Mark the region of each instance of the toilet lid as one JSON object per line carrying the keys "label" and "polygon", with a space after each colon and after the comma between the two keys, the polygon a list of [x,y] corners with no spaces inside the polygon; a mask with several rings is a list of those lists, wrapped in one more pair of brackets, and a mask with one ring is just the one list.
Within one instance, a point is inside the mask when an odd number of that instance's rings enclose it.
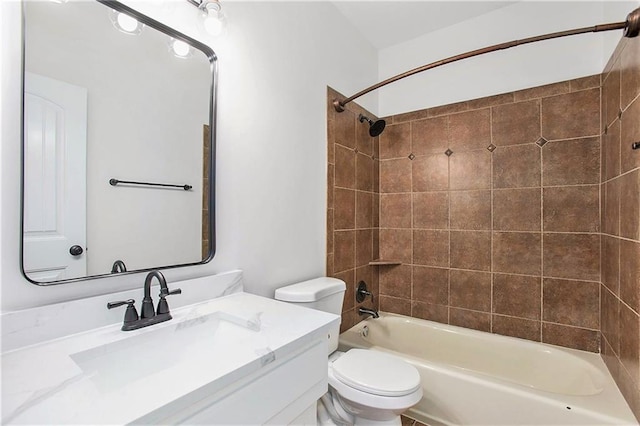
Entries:
{"label": "toilet lid", "polygon": [[420,377],[416,368],[401,359],[388,354],[371,350],[351,349],[332,363],[333,374],[339,381],[355,389],[375,395],[386,396],[404,396],[417,390],[420,386]]}

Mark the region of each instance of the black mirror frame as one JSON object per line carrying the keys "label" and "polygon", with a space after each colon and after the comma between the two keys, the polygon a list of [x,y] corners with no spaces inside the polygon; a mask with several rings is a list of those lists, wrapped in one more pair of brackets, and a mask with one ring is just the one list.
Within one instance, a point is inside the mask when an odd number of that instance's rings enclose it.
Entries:
{"label": "black mirror frame", "polygon": [[216,124],[217,108],[216,104],[217,82],[217,56],[213,50],[205,44],[181,33],[115,0],[95,0],[98,2],[116,11],[128,14],[144,24],[178,40],[182,41],[199,50],[205,54],[210,63],[211,81],[210,91],[209,144],[209,195],[208,199],[209,219],[209,253],[206,258],[198,262],[182,264],[159,266],[128,271],[116,274],[109,273],[47,282],[37,282],[28,277],[24,269],[24,252],[23,248],[24,222],[24,163],[25,159],[24,144],[24,124],[25,102],[24,98],[25,80],[25,29],[26,19],[24,7],[24,2],[29,0],[22,0],[22,35],[21,45],[22,60],[21,67],[22,71],[21,126],[21,173],[20,180],[21,190],[20,195],[21,199],[20,210],[21,217],[20,230],[20,267],[22,274],[30,283],[40,286],[48,286],[139,273],[143,273],[159,269],[168,269],[206,264],[213,259],[216,251],[215,214],[215,170]]}

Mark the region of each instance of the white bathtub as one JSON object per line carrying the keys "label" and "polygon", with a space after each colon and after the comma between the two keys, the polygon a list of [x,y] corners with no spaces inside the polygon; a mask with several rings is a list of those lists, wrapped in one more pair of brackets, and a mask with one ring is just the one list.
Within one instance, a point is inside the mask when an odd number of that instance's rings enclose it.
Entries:
{"label": "white bathtub", "polygon": [[632,425],[638,424],[598,354],[564,348],[397,315],[382,313],[379,319],[369,318],[340,335],[340,349],[365,348],[393,353],[414,365],[420,371],[424,395],[421,401],[405,414],[430,426],[447,425]]}

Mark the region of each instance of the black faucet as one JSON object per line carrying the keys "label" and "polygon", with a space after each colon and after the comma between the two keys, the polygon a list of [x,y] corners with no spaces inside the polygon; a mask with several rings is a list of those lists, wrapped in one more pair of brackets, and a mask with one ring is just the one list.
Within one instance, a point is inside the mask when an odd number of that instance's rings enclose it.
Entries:
{"label": "black faucet", "polygon": [[369,315],[374,318],[379,318],[379,315],[377,311],[373,309],[369,309],[360,307],[358,311],[358,312],[361,316],[364,315]]}
{"label": "black faucet", "polygon": [[120,273],[125,272],[127,271],[125,263],[121,260],[116,260],[113,264],[112,266],[111,273]]}
{"label": "black faucet", "polygon": [[[124,322],[122,328],[123,331],[129,331],[166,321],[172,319],[166,299],[169,295],[181,294],[181,289],[169,290],[164,276],[160,271],[154,270],[149,273],[146,278],[144,284],[144,295],[141,308],[141,314],[139,318],[134,305],[135,301],[132,299],[125,301],[109,302],[106,307],[110,309],[127,304]],[[159,281],[160,287],[159,300],[157,310],[154,310],[153,301],[151,297],[151,283],[154,277]]]}

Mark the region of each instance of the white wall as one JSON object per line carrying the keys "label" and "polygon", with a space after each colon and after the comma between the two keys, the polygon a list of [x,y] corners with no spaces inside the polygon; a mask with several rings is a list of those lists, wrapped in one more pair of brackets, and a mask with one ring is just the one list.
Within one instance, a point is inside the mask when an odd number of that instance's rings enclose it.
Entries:
{"label": "white wall", "polygon": [[[209,43],[219,56],[219,73],[216,222],[217,254],[213,261],[203,266],[169,270],[164,273],[170,281],[240,268],[245,271],[245,290],[270,297],[277,286],[325,274],[326,152],[326,86],[330,85],[343,93],[352,93],[362,88],[362,81],[374,81],[377,75],[376,51],[356,33],[341,14],[330,3],[246,2],[223,2],[230,24],[227,36],[222,42],[214,42],[202,34],[196,21],[197,10],[183,0],[168,4],[128,0],[128,4],[194,37]],[[20,7],[16,1],[1,1],[0,6],[1,61],[0,182],[1,209],[0,286],[2,312],[142,286],[144,276],[140,274],[45,287],[29,284],[21,275],[19,267],[20,207]],[[369,95],[360,102],[375,113],[377,101],[376,95]]]}
{"label": "white wall", "polygon": [[[379,114],[383,116],[427,108],[600,73],[621,35],[621,30],[613,34],[587,34],[520,46],[442,66],[408,78],[381,89],[379,93]],[[637,1],[617,2],[590,2],[520,2],[397,45],[381,50],[379,56],[379,79],[382,80],[416,67],[478,48],[547,33],[611,22],[624,21],[627,13],[637,6]]]}

